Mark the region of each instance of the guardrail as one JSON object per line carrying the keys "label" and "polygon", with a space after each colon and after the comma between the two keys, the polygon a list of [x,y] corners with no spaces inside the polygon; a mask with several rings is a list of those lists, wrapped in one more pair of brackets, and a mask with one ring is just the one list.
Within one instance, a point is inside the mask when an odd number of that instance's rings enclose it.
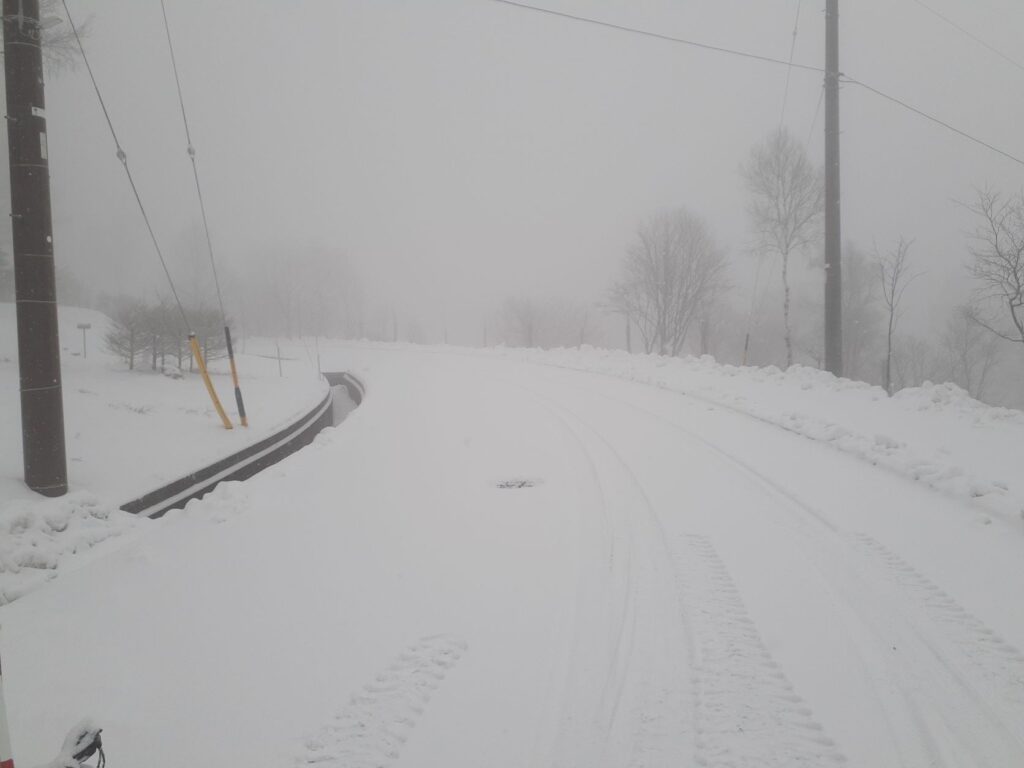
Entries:
{"label": "guardrail", "polygon": [[182,508],[189,500],[203,496],[224,480],[243,480],[274,464],[310,443],[320,431],[334,423],[334,386],[344,386],[353,402],[358,406],[364,397],[365,389],[360,381],[348,373],[334,372],[323,374],[331,388],[320,403],[289,426],[238,452],[188,474],[122,505],[121,509],[130,513],[153,518],[159,517],[172,509]]}
{"label": "guardrail", "polygon": [[332,387],[337,386],[344,386],[348,392],[349,396],[356,406],[360,405],[365,395],[365,389],[361,381],[347,372],[326,372],[322,374],[327,381]]}

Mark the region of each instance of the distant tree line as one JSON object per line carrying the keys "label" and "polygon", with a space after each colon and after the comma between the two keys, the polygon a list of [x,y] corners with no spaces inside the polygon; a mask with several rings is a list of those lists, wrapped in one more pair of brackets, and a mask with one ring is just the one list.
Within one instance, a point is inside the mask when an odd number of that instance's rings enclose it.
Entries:
{"label": "distant tree line", "polygon": [[[666,355],[715,353],[724,361],[787,367],[795,363],[823,367],[823,309],[819,282],[810,294],[792,281],[794,258],[803,273],[823,279],[823,173],[808,157],[804,146],[782,128],[754,146],[739,171],[748,192],[747,212],[753,237],[749,252],[759,265],[749,309],[741,309],[727,275],[729,263],[706,222],[689,209],[659,211],[641,224],[622,258],[620,273],[611,286],[601,308],[624,319],[628,349]],[[977,398],[985,398],[1008,344],[1024,346],[1024,192],[1008,197],[982,188],[965,207],[977,223],[969,238],[966,266],[976,288],[965,305],[953,306],[928,340],[904,333],[900,325],[906,298],[923,272],[915,267],[914,241],[901,235],[890,246],[867,251],[852,242],[843,250],[843,351],[845,376],[881,385],[888,393],[929,381],[953,381]],[[519,338],[537,337],[537,314],[532,312],[530,324],[518,319]],[[760,285],[761,266],[782,277],[777,287]],[[774,296],[781,310],[778,315],[766,309],[765,300]]]}

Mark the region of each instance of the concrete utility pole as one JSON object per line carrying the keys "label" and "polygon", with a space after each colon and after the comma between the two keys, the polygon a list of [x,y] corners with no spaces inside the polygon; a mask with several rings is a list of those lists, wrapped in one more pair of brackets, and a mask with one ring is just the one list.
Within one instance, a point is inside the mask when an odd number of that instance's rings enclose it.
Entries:
{"label": "concrete utility pole", "polygon": [[3,0],[3,27],[11,197],[24,466],[25,482],[32,490],[47,496],[60,496],[68,492],[67,479],[52,232],[39,5],[39,0]]}
{"label": "concrete utility pole", "polygon": [[838,377],[843,375],[842,333],[841,231],[841,215],[839,107],[839,21],[838,0],[827,0],[826,13],[825,133],[825,339],[825,368]]}

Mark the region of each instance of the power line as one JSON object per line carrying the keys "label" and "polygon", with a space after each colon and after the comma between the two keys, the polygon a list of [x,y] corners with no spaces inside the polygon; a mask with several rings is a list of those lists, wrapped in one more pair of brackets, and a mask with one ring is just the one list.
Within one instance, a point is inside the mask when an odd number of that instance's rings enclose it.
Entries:
{"label": "power line", "polygon": [[1024,71],[1024,65],[1009,56],[977,35],[973,33],[955,21],[931,7],[921,0],[911,0],[916,4],[928,12],[962,33],[974,41],[1014,66]]}
{"label": "power line", "polygon": [[[240,385],[232,341],[221,290],[207,214],[198,172],[195,149],[192,142],[171,33],[164,0],[160,0],[164,24],[187,143],[187,153],[190,159],[199,203],[213,277],[224,330],[224,334],[238,412],[242,426],[247,428],[248,420]],[[219,406],[219,402],[207,377],[207,386],[227,428],[231,428],[230,422]]]}
{"label": "power line", "polygon": [[[728,48],[709,45],[686,39],[674,37],[650,31],[616,24],[523,3],[516,0],[489,0],[504,5],[566,19],[698,48],[778,65],[791,66],[799,69],[821,73],[826,72],[823,68],[797,63],[791,64],[783,60]],[[852,77],[841,75],[841,82],[859,86],[929,121],[942,126],[968,140],[1024,166],[1023,160],[938,118],[915,107],[902,100]]]}
{"label": "power line", "polygon": [[927,120],[943,127],[970,141],[986,148],[1020,165],[1024,165],[1024,160],[966,132],[938,118],[915,107],[900,99],[859,80],[842,75],[841,82],[859,86],[872,93],[882,98],[900,106]]}
{"label": "power line", "polygon": [[796,44],[798,35],[799,23],[802,5],[802,0],[797,0],[796,16],[793,30],[788,64],[780,118],[780,130],[784,122],[789,90]]}
{"label": "power line", "polygon": [[513,0],[490,0],[493,2],[520,9],[612,29],[651,38],[758,61],[820,73],[824,72],[823,68],[794,62],[735,49],[712,45],[637,28],[612,23],[591,18],[531,5]]}
{"label": "power line", "polygon": [[180,299],[153,228],[128,164],[127,155],[120,144],[109,113],[83,45],[79,33],[68,8],[66,0],[62,0],[63,6],[83,60],[116,147],[116,154],[121,163],[134,195],[159,260],[167,280],[176,304],[186,329],[191,333],[191,327],[188,321],[186,313]]}
{"label": "power line", "polygon": [[187,144],[187,152],[190,157],[197,193],[214,281],[223,324],[227,325],[226,314],[213,249],[212,241],[196,163],[196,152],[192,142],[176,59],[167,16],[166,8],[164,0],[160,1],[164,24],[177,91]]}

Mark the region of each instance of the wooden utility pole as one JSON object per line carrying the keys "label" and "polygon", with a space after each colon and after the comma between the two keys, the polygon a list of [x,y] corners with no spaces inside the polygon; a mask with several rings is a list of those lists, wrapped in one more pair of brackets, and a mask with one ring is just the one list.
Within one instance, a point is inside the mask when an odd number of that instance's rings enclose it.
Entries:
{"label": "wooden utility pole", "polygon": [[825,135],[825,362],[825,369],[837,376],[843,376],[842,331],[841,219],[839,96],[839,22],[838,0],[827,0],[826,9]]}
{"label": "wooden utility pole", "polygon": [[68,491],[52,231],[39,0],[3,0],[3,32],[16,300],[24,470],[25,482],[32,490],[47,496],[62,496]]}

